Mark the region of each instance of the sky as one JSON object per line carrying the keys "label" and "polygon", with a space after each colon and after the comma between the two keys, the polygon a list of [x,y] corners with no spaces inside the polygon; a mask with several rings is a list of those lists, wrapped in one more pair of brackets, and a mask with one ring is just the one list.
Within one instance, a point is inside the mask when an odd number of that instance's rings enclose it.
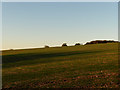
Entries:
{"label": "sky", "polygon": [[2,36],[2,49],[8,49],[29,48],[36,48],[43,47],[46,45],[53,47],[54,46],[60,46],[64,43],[66,43],[69,45],[73,45],[76,43],[85,43],[92,40],[97,40],[101,39],[110,40],[118,40],[118,3],[116,2],[4,2],[2,5],[2,31],[3,29]]}

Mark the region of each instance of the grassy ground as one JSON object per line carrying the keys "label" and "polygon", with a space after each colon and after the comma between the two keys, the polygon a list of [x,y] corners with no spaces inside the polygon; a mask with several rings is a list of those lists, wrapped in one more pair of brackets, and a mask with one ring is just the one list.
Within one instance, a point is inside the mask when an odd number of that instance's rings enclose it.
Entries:
{"label": "grassy ground", "polygon": [[54,48],[39,49],[19,50],[3,51],[2,56],[3,54],[3,72],[2,70],[3,76],[3,88],[117,88],[119,87],[118,78],[119,80],[118,71],[118,44],[116,43],[111,43],[109,44],[101,44],[87,45],[70,47]]}

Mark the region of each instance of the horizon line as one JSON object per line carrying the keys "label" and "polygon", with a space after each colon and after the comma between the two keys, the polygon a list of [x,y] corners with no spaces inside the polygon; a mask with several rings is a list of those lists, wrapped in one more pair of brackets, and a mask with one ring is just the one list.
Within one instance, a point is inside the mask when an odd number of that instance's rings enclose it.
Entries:
{"label": "horizon line", "polygon": [[[27,49],[32,49],[45,48],[45,46],[54,47],[61,47],[63,45],[53,45],[51,46],[47,44],[46,45],[38,47],[28,47],[18,48],[14,48],[4,49],[0,49],[0,51],[12,50],[16,50]],[[119,42],[119,40],[110,39],[112,40],[108,39],[99,39],[95,40],[91,40],[84,43],[76,42],[75,44],[71,44],[69,45],[65,42],[63,42],[67,44],[67,46],[73,46],[77,43],[81,43],[79,44],[84,45],[88,42],[95,41],[99,40],[98,41],[100,40],[103,41],[105,40],[108,41],[115,41]]]}

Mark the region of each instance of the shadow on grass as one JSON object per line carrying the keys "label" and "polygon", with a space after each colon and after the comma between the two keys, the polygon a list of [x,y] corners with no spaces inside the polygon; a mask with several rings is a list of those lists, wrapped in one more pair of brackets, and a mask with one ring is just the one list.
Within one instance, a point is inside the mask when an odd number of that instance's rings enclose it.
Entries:
{"label": "shadow on grass", "polygon": [[87,54],[91,53],[95,53],[104,52],[102,51],[91,51],[93,52],[89,51],[81,51],[83,52],[79,51],[71,51],[73,52],[69,52],[55,53],[46,53],[48,54],[34,53],[23,54],[11,55],[6,55],[2,57],[2,62],[3,64],[8,63],[13,63],[21,61],[31,60],[38,59],[48,58],[59,57],[64,56],[77,55]]}

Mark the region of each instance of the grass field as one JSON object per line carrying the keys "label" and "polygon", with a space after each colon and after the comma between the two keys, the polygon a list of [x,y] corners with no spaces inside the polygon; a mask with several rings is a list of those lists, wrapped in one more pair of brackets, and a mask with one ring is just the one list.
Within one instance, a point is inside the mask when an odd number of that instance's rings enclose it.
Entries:
{"label": "grass field", "polygon": [[12,50],[4,51],[2,52],[3,60],[3,72],[2,70],[3,78],[3,88],[118,88],[119,86],[119,81],[118,83],[119,78],[118,73],[118,43],[106,43],[108,44],[103,44],[83,45],[79,46],[61,47],[54,47],[42,49],[36,49]]}

